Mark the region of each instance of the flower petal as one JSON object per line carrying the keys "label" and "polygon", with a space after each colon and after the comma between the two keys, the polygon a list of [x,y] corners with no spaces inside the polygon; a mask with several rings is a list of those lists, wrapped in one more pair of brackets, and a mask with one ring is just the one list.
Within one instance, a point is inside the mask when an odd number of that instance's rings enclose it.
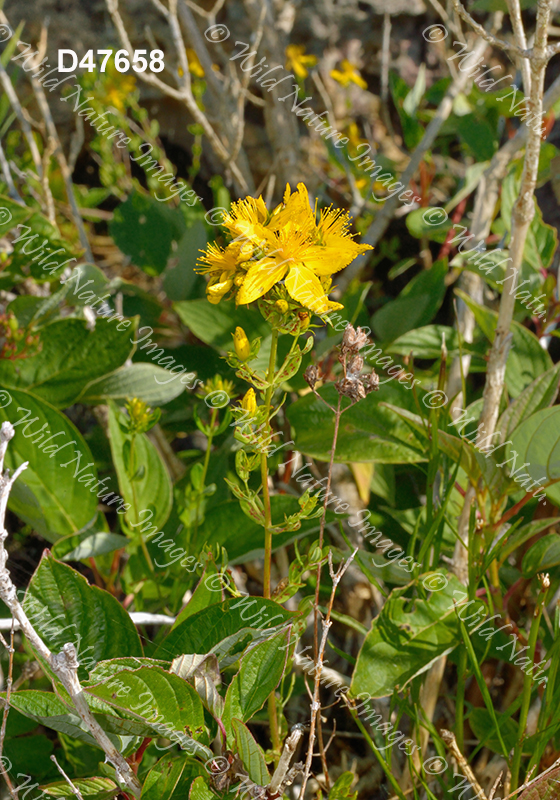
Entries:
{"label": "flower petal", "polygon": [[237,294],[236,300],[237,304],[248,304],[262,296],[271,289],[274,284],[283,278],[288,268],[287,264],[282,262],[278,263],[275,259],[267,259],[265,258],[250,267],[244,280],[242,285]]}
{"label": "flower petal", "polygon": [[285,285],[291,297],[306,307],[318,314],[323,313],[329,309],[329,301],[319,280],[314,273],[303,264],[297,264],[291,266],[290,270],[285,280]]}

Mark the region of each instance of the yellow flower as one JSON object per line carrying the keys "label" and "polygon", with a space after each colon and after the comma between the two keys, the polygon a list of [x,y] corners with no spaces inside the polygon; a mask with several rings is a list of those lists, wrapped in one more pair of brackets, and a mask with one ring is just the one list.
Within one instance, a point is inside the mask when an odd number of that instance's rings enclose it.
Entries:
{"label": "yellow flower", "polygon": [[242,409],[252,414],[257,410],[256,396],[253,388],[250,388],[244,396],[242,400]]}
{"label": "yellow flower", "polygon": [[132,75],[128,75],[120,73],[116,70],[113,60],[110,60],[104,78],[101,91],[98,99],[106,105],[111,105],[120,111],[124,111],[125,102],[128,97],[136,88],[136,78]]}
{"label": "yellow flower", "polygon": [[344,59],[341,65],[342,71],[334,69],[330,71],[330,76],[344,87],[348,86],[351,82],[363,89],[368,89],[367,84],[353,64],[346,59]]}
{"label": "yellow flower", "polygon": [[195,51],[191,48],[187,48],[186,51],[189,67],[189,71],[196,77],[202,78],[205,74],[204,70],[201,64]]}
{"label": "yellow flower", "polygon": [[300,182],[295,193],[287,186],[282,202],[270,215],[262,198],[255,199],[251,197],[233,204],[223,223],[230,233],[243,241],[234,241],[224,250],[211,244],[200,261],[206,265],[198,271],[211,273],[207,292],[209,300],[216,304],[230,289],[237,290],[236,304],[249,304],[269,292],[275,284],[283,281],[288,294],[305,308],[320,314],[343,307],[339,304],[329,301],[327,296],[331,282],[330,276],[347,266],[358,255],[372,247],[357,244],[348,230],[350,219],[346,212],[330,209],[322,210],[318,224],[309,204],[309,198],[306,186]]}
{"label": "yellow flower", "polygon": [[234,346],[236,354],[241,361],[246,361],[250,354],[251,348],[250,343],[242,327],[237,326],[234,334],[232,334],[234,341]]}
{"label": "yellow flower", "polygon": [[297,77],[302,79],[308,76],[308,67],[316,66],[317,61],[316,56],[310,55],[305,55],[305,47],[301,45],[290,44],[286,48],[286,65],[288,70],[293,70],[293,71]]}

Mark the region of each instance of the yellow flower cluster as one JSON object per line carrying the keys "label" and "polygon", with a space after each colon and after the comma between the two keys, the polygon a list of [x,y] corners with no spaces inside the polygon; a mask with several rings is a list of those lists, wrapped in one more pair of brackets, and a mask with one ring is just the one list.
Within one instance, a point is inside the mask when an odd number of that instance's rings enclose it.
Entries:
{"label": "yellow flower cluster", "polygon": [[262,297],[282,280],[289,296],[302,306],[318,314],[324,314],[343,306],[328,300],[332,275],[350,264],[356,256],[372,248],[368,245],[357,244],[349,230],[350,218],[346,212],[330,208],[322,210],[318,221],[310,206],[308,193],[304,184],[300,183],[295,193],[287,186],[282,203],[269,213],[262,198],[248,197],[233,204],[222,223],[233,239],[225,249],[214,243],[209,244],[200,261],[199,273],[209,273],[210,279],[206,290],[209,301],[216,304],[230,292],[235,296],[237,304],[248,304]]}
{"label": "yellow flower cluster", "polygon": [[304,79],[309,74],[307,67],[314,67],[317,63],[317,57],[313,55],[305,54],[305,47],[301,45],[290,44],[286,48],[286,65],[289,70],[293,70],[297,78]]}

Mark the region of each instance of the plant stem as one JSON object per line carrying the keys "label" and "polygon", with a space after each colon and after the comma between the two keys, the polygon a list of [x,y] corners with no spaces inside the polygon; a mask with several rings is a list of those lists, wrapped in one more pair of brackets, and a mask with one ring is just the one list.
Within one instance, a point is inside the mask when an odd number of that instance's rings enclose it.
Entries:
{"label": "plant stem", "polygon": [[406,798],[393,774],[393,772],[389,765],[387,764],[375,745],[366,728],[358,716],[357,712],[353,709],[349,707],[349,710],[354,720],[362,732],[366,740],[378,761],[384,772],[396,795],[402,800],[406,800]]}
{"label": "plant stem", "polygon": [[[265,545],[263,579],[263,594],[265,599],[271,599],[271,572],[272,550],[271,511],[270,496],[268,486],[268,465],[266,452],[262,451],[261,456],[261,473],[265,522],[264,530],[265,540]],[[265,405],[266,411],[265,416],[267,427],[266,434],[270,429],[270,415],[278,337],[278,331],[273,328],[272,333],[270,356],[267,376],[268,386],[265,397]],[[274,753],[280,756],[281,745],[278,728],[278,719],[275,694],[273,690],[268,699],[268,712],[270,732]]]}
{"label": "plant stem", "polygon": [[[261,452],[261,474],[263,494],[263,500],[265,519],[265,539],[264,572],[263,579],[264,589],[263,593],[265,598],[270,599],[271,595],[271,587],[270,583],[271,571],[272,549],[271,514],[270,496],[268,486],[268,466],[266,452]],[[278,336],[278,331],[273,328],[272,335],[269,365],[267,373],[267,380],[269,385],[266,391],[265,401],[267,429],[270,429],[270,412],[273,389],[273,379],[276,359]],[[270,696],[274,699],[274,695]]]}
{"label": "plant stem", "polygon": [[457,679],[456,716],[456,724],[455,733],[458,749],[463,752],[464,709],[465,682],[467,661],[467,653],[465,648],[460,645],[459,660],[457,671]]}
{"label": "plant stem", "polygon": [[[520,715],[519,722],[519,739],[516,746],[512,761],[511,774],[511,791],[515,791],[518,785],[519,771],[523,748],[523,743],[525,738],[528,715],[530,705],[532,684],[533,680],[532,676],[529,671],[524,677]],[[534,661],[534,656],[540,623],[549,584],[547,576],[540,576],[542,581],[542,589],[538,598],[531,626],[528,642],[529,651],[527,657],[533,665]]]}
{"label": "plant stem", "polygon": [[209,431],[207,434],[207,445],[203,465],[203,469],[201,479],[201,489],[197,495],[194,528],[194,536],[196,537],[198,531],[199,519],[199,513],[201,494],[205,487],[205,482],[209,464],[210,456],[214,434],[215,425],[218,414],[218,408],[213,408],[211,412]]}

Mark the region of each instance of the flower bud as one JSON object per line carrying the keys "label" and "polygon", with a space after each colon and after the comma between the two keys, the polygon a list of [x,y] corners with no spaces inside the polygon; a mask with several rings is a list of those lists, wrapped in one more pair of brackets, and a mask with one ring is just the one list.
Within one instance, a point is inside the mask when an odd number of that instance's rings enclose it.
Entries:
{"label": "flower bud", "polygon": [[280,299],[275,302],[276,307],[280,313],[284,314],[288,311],[289,307],[289,305],[287,301],[282,299]]}
{"label": "flower bud", "polygon": [[242,409],[250,413],[254,413],[257,409],[256,396],[253,388],[250,388],[247,392],[243,398],[242,403]]}
{"label": "flower bud", "polygon": [[237,326],[234,334],[232,334],[234,341],[234,346],[236,354],[241,361],[246,361],[250,354],[251,346],[250,348],[250,343],[243,329],[244,328]]}

